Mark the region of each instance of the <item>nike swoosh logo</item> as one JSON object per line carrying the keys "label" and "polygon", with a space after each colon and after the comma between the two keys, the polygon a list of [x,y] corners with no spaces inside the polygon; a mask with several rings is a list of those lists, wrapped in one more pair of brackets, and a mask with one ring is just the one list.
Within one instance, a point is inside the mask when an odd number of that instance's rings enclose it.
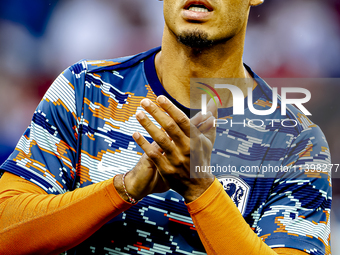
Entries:
{"label": "nike swoosh logo", "polygon": [[98,165],[98,171],[100,172],[104,172],[112,170],[112,167],[109,167],[103,166],[103,164],[101,160]]}

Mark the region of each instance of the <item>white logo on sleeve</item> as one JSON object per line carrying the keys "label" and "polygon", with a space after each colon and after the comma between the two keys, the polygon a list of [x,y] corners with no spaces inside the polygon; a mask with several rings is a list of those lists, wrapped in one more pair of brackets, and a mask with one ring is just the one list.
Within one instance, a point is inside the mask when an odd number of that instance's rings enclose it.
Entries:
{"label": "white logo on sleeve", "polygon": [[219,181],[222,185],[227,194],[228,194],[235,204],[243,216],[245,210],[248,199],[248,198],[250,191],[250,186],[242,179],[238,177],[230,175],[222,175],[224,176],[219,176],[217,177]]}

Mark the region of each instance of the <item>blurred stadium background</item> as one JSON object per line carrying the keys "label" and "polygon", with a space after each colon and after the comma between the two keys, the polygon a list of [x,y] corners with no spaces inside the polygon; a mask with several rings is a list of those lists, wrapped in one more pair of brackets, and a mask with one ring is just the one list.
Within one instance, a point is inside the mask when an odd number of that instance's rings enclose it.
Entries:
{"label": "blurred stadium background", "polygon": [[[35,108],[49,86],[61,71],[83,58],[93,59],[104,59],[134,54],[160,45],[163,26],[162,2],[154,0],[31,0],[0,0],[0,152],[0,165],[12,151],[21,135],[29,124]],[[262,78],[340,78],[340,0],[268,0],[262,5],[252,9],[246,41],[244,62],[250,65]],[[314,115],[310,118],[320,126],[326,135],[331,149],[333,163],[340,163],[340,136],[339,132],[340,116],[340,104],[338,103],[340,94],[340,80],[326,80],[333,84],[320,86],[320,79],[309,79],[319,81],[317,85],[304,83],[303,87],[311,91],[312,99],[306,108]],[[332,251],[335,255],[340,254],[340,220],[340,178],[333,178],[333,212],[331,216],[332,238]]]}

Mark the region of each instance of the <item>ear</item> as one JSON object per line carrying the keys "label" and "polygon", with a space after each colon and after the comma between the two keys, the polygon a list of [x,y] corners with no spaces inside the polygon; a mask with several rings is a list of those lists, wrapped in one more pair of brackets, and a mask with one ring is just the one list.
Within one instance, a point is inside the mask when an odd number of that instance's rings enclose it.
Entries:
{"label": "ear", "polygon": [[249,6],[256,6],[261,4],[265,1],[263,0],[250,0],[249,4],[251,5]]}

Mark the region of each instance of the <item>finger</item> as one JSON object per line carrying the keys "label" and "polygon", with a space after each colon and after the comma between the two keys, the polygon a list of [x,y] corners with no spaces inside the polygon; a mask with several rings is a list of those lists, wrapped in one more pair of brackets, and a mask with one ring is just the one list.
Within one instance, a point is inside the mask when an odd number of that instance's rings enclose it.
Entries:
{"label": "finger", "polygon": [[214,116],[210,116],[208,119],[201,123],[197,127],[200,132],[204,134],[208,132],[210,129],[214,127],[214,122],[215,118]]}
{"label": "finger", "polygon": [[161,148],[164,152],[170,155],[175,151],[175,145],[171,141],[164,131],[160,130],[146,115],[144,112],[141,111],[136,114],[136,117],[139,122],[150,135],[153,139]]}
{"label": "finger", "polygon": [[212,116],[214,115],[209,111],[209,112],[206,113],[208,114],[202,115],[202,122],[204,122]]}
{"label": "finger", "polygon": [[190,120],[193,125],[197,126],[202,122],[203,122],[207,119],[212,115],[216,117],[214,118],[217,118],[217,107],[214,100],[212,99],[209,100],[207,107],[207,114],[202,114],[202,110],[193,117]]}
{"label": "finger", "polygon": [[[200,126],[208,119],[212,116],[215,118],[217,118],[217,107],[214,100],[212,99],[211,98],[207,106],[207,110],[209,110],[206,115],[203,115],[202,112],[197,113],[194,117],[190,119],[191,126],[191,130],[190,137],[193,138],[198,136],[202,133],[201,132],[199,129]],[[205,125],[203,129],[205,130],[206,126]],[[211,138],[216,139],[214,138],[209,134]]]}
{"label": "finger", "polygon": [[162,153],[164,152],[162,148],[154,141],[150,144],[156,148]]}
{"label": "finger", "polygon": [[212,116],[212,114],[209,110],[206,115],[203,115],[202,112],[197,113],[195,116],[190,119],[190,121],[193,125],[197,127],[199,126],[210,117]]}
{"label": "finger", "polygon": [[212,144],[214,144],[216,136],[216,125],[215,127],[214,122],[215,118],[213,116],[212,118],[214,119],[209,119],[207,122],[205,127],[201,129],[203,129],[205,130],[201,132],[210,140]]}
{"label": "finger", "polygon": [[186,143],[187,143],[187,137],[172,117],[169,116],[158,107],[152,102],[148,99],[143,99],[141,102],[141,106],[148,112],[152,115],[155,120],[159,123],[166,132],[177,145],[182,146]]}
{"label": "finger", "polygon": [[157,98],[157,102],[169,115],[177,124],[187,137],[191,136],[190,135],[190,121],[188,117],[178,108],[168,99],[164,96],[160,96]]}
{"label": "finger", "polygon": [[140,133],[136,132],[133,135],[133,137],[135,141],[142,149],[149,158],[150,159],[153,161],[156,166],[164,166],[167,161],[167,160],[160,150],[155,146],[154,145],[149,143]]}
{"label": "finger", "polygon": [[207,106],[207,112],[211,112],[213,116],[217,119],[218,117],[218,111],[217,104],[214,102],[217,102],[218,98],[217,97],[213,97],[215,98],[215,101],[212,99],[211,98]]}

